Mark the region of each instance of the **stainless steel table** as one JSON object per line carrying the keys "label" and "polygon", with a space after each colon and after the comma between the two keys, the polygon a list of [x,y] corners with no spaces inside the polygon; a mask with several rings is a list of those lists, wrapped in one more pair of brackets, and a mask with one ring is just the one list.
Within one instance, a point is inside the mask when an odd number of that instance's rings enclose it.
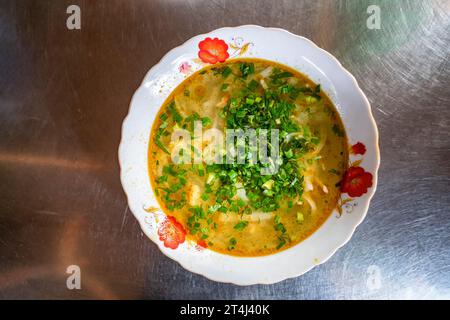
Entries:
{"label": "stainless steel table", "polygon": [[[2,0],[0,7],[0,298],[145,298],[156,299],[195,298],[229,299],[240,298],[258,299],[450,298],[450,1],[401,1],[385,0],[314,1],[136,0],[11,1]],[[213,282],[184,270],[175,262],[162,255],[154,244],[144,236],[129,210],[120,184],[117,153],[122,121],[127,112],[130,99],[146,72],[169,50],[195,35],[221,27],[242,24],[280,27],[310,39],[337,57],[356,78],[369,99],[380,131],[381,161],[378,189],[365,220],[347,245],[338,251],[329,261],[300,277],[272,285],[241,287]],[[77,4],[81,9],[81,30],[67,30],[67,6]],[[66,285],[68,265],[78,265],[81,269],[81,290],[68,290]],[[368,5],[380,6],[380,30],[367,28]]]}

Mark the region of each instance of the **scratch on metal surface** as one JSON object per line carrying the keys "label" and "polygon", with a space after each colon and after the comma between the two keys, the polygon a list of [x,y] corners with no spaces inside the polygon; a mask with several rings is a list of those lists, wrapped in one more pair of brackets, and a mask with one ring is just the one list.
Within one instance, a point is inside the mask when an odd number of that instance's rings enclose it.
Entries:
{"label": "scratch on metal surface", "polygon": [[391,115],[382,109],[378,107],[377,106],[377,110],[378,110],[383,114],[387,116],[389,116]]}
{"label": "scratch on metal surface", "polygon": [[127,204],[123,214],[122,224],[121,225],[120,232],[124,231],[123,230],[123,228],[125,224],[128,211],[128,206]]}
{"label": "scratch on metal surface", "polygon": [[33,212],[40,214],[49,215],[57,216],[61,214],[60,213],[52,211],[44,210],[34,210]]}

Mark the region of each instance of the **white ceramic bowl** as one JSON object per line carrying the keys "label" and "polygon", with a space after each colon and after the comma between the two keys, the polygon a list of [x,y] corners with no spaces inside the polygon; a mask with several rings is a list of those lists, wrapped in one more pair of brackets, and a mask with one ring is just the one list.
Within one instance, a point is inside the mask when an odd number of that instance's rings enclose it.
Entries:
{"label": "white ceramic bowl", "polygon": [[[356,228],[365,217],[371,198],[375,192],[379,162],[378,137],[377,128],[371,113],[369,102],[359,87],[355,79],[332,55],[321,49],[308,39],[293,34],[281,29],[247,25],[245,26],[218,29],[206,34],[196,36],[166,54],[146,75],[141,85],[133,96],[128,114],[122,126],[122,138],[119,148],[119,159],[121,170],[121,181],[128,198],[129,207],[139,222],[144,233],[154,242],[164,254],[178,262],[186,269],[216,281],[233,283],[238,285],[269,284],[300,275],[331,257],[335,251],[349,240]],[[295,68],[315,82],[319,83],[334,103],[343,121],[351,145],[362,142],[354,148],[356,153],[351,154],[350,160],[357,169],[368,176],[372,175],[372,186],[360,197],[352,198],[346,193],[342,193],[342,200],[339,207],[316,232],[304,241],[293,247],[272,255],[246,258],[225,255],[203,248],[186,240],[175,249],[166,247],[163,241],[165,228],[172,227],[171,222],[160,209],[150,184],[147,166],[147,156],[150,132],[157,112],[172,90],[192,73],[206,65],[199,57],[199,43],[207,37],[220,39],[227,43],[229,59],[236,57],[254,57],[275,61]]]}

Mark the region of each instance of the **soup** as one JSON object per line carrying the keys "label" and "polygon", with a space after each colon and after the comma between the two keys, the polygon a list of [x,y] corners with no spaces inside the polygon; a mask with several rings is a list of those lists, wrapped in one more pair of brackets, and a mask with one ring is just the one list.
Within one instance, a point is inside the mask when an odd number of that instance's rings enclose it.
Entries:
{"label": "soup", "polygon": [[[152,129],[148,157],[151,183],[160,204],[166,214],[174,217],[186,230],[188,239],[220,253],[239,256],[258,256],[271,254],[295,245],[309,236],[323,224],[336,206],[340,195],[339,184],[348,164],[348,149],[345,131],[336,109],[321,88],[299,72],[281,64],[260,59],[236,59],[202,69],[188,78],[176,88],[161,107]],[[245,132],[244,138],[236,136],[227,141],[229,132]],[[224,133],[222,141],[221,135],[207,135],[206,131]],[[267,147],[266,155],[256,148]],[[257,145],[250,143],[256,135]],[[176,132],[189,133],[190,138]],[[199,135],[204,138],[198,142]]]}

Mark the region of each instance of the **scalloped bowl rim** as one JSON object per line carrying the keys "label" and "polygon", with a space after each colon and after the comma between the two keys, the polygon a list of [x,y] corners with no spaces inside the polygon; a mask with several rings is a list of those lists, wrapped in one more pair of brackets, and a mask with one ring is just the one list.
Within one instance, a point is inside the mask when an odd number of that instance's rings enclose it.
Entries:
{"label": "scalloped bowl rim", "polygon": [[[306,38],[292,33],[284,29],[279,28],[265,27],[254,25],[240,25],[242,26],[220,28],[203,34],[197,35],[189,39],[182,44],[170,50],[154,65],[149,69],[140,85],[132,97],[127,115],[124,120],[121,129],[121,139],[118,150],[118,155],[120,170],[120,180],[127,198],[127,202],[130,210],[139,222],[141,229],[158,247],[163,254],[176,261],[184,268],[189,271],[203,276],[214,281],[239,285],[271,284],[291,278],[297,277],[307,272],[316,266],[325,262],[335,254],[337,250],[343,246],[350,240],[356,229],[364,219],[366,215],[372,198],[376,190],[378,178],[378,170],[380,165],[379,134],[369,101],[359,86],[357,81],[353,75],[343,67],[339,61],[331,54],[318,46],[313,42]],[[357,92],[364,102],[364,106],[368,112],[369,119],[373,129],[374,141],[367,141],[367,143],[374,147],[375,154],[374,155],[375,164],[373,173],[373,185],[368,191],[363,206],[358,209],[362,212],[359,218],[341,239],[339,243],[335,243],[335,248],[330,251],[318,261],[298,272],[286,272],[281,275],[269,278],[262,278],[257,280],[235,279],[232,277],[223,277],[202,273],[190,265],[178,260],[162,245],[161,241],[155,241],[148,232],[145,221],[138,216],[131,207],[130,196],[125,184],[126,176],[124,165],[124,152],[125,148],[124,133],[129,121],[135,99],[138,92],[145,84],[152,73],[160,67],[162,63],[176,52],[189,45],[195,45],[201,40],[213,34],[225,31],[235,31],[240,29],[249,29],[269,31],[274,31],[286,34],[294,39],[305,41],[316,50],[335,64],[345,76],[351,80],[353,85]],[[255,259],[242,257],[238,259]]]}

